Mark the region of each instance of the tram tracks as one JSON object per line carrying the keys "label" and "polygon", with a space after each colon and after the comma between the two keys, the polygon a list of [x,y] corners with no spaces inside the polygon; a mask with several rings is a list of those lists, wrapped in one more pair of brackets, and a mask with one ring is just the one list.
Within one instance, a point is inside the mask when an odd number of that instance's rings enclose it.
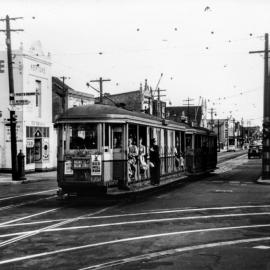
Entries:
{"label": "tram tracks", "polygon": [[118,266],[130,263],[138,263],[136,262],[151,260],[167,256],[171,256],[186,252],[194,251],[204,249],[214,248],[235,245],[243,244],[269,241],[270,237],[257,237],[259,238],[254,238],[242,239],[231,241],[225,241],[206,244],[197,245],[182,247],[166,250],[139,255],[111,261],[105,262],[107,263],[102,263],[85,267],[78,269],[79,270],[93,270],[104,269],[110,267]]}
{"label": "tram tracks", "polygon": [[[270,217],[270,212],[257,212],[253,213],[230,214],[211,215],[182,217],[168,218],[153,219],[149,219],[130,221],[117,222],[111,223],[107,223],[91,225],[76,226],[68,227],[63,227],[59,228],[59,226],[68,224],[63,222],[56,225],[49,226],[41,230],[40,229],[29,231],[21,231],[4,235],[0,235],[0,238],[16,236],[25,235],[33,235],[36,233],[41,233],[65,231],[70,231],[88,229],[93,229],[105,227],[122,226],[143,224],[160,223],[169,222],[195,220],[209,219],[228,218],[250,217],[257,216],[262,216],[269,215]],[[65,220],[69,222],[68,223],[76,221]],[[0,245],[1,248],[1,242]]]}
{"label": "tram tracks", "polygon": [[[230,231],[236,231],[264,229],[269,231],[270,225],[269,219],[270,211],[270,205],[265,204],[263,205],[241,205],[237,206],[196,208],[174,209],[155,209],[147,211],[134,213],[125,213],[110,215],[99,215],[112,208],[104,208],[90,214],[87,214],[70,219],[66,219],[54,224],[31,231],[18,231],[8,237],[14,237],[0,244],[0,249],[12,243],[19,243],[19,241],[29,237],[33,237],[38,234],[40,238],[44,232],[48,236],[56,233],[67,234],[64,232],[69,231],[67,236],[76,234],[80,235],[83,233],[86,235],[95,233],[95,238],[88,237],[82,245],[75,244],[71,246],[68,244],[66,248],[52,250],[45,252],[36,253],[25,256],[11,258],[0,261],[0,265],[39,258],[54,256],[60,254],[71,253],[75,251],[80,251],[85,252],[85,250],[100,248],[103,246],[111,246],[120,245],[122,250],[124,245],[131,243],[139,246],[141,242],[148,241],[157,241],[154,239],[167,239],[171,237],[189,236],[193,235],[218,233],[223,234]],[[209,227],[207,220],[220,219],[226,221],[238,220],[238,224],[227,226],[223,226]],[[115,233],[109,238],[109,234],[105,239],[100,236],[104,227],[109,228],[102,233],[113,232],[114,228],[129,231],[130,235],[126,234],[125,237],[115,237]],[[152,223],[157,224],[163,223],[163,226],[170,224],[171,227],[169,231],[164,227],[156,228],[159,232],[148,233],[141,225],[148,223],[150,227]],[[189,230],[182,226],[181,221],[192,221],[205,220],[204,225],[200,224],[198,228],[193,228]],[[121,263],[127,263],[134,260],[145,259],[143,255],[138,256],[128,256],[120,260]],[[185,251],[185,247],[181,247],[173,249],[164,249],[164,246],[162,250],[164,256],[171,253]],[[224,245],[237,244],[237,241],[247,241],[244,239],[232,239],[229,241],[216,241],[213,247],[224,242]],[[264,219],[264,222],[248,224],[246,218],[259,217]],[[101,264],[97,263],[84,269],[102,269],[107,263]],[[166,217],[166,215],[177,214],[191,214],[198,211],[198,215],[174,217]],[[248,241],[265,241],[270,239],[263,237],[253,237]],[[209,243],[187,246],[196,249],[202,248]],[[16,223],[12,224],[6,224],[6,228],[19,225],[23,227],[23,223]],[[148,252],[150,257],[160,256],[159,252]],[[71,227],[61,227],[69,224],[73,222],[79,224]],[[107,222],[116,219],[124,219],[123,221],[115,222]],[[232,211],[244,211],[239,214]],[[178,222],[174,228],[172,222]],[[101,224],[90,224],[95,221]],[[150,220],[150,216],[158,216]],[[87,221],[88,225],[80,224]],[[4,224],[0,229],[5,228]],[[130,230],[134,231],[133,236]],[[117,260],[112,263],[119,263]],[[135,218],[135,220],[130,220],[130,218]],[[108,264],[112,261],[108,259]],[[146,219],[142,218],[148,215]],[[216,212],[211,214],[214,210]]]}

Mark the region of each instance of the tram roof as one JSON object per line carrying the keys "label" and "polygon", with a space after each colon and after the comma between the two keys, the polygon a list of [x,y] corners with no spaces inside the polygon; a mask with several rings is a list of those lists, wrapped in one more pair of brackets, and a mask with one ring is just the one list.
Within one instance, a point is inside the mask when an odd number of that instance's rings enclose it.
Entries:
{"label": "tram roof", "polygon": [[[93,104],[89,105],[81,106],[71,108],[66,111],[57,118],[56,122],[62,122],[83,119],[83,120],[106,119],[124,118],[139,119],[137,118],[143,119],[141,118],[151,121],[156,121],[161,123],[163,119],[152,115],[141,113],[136,111],[132,111],[121,108],[115,106],[99,104]],[[165,120],[171,123],[176,123],[175,121]],[[184,124],[177,123],[178,125],[183,126],[187,126]]]}
{"label": "tram roof", "polygon": [[[114,119],[124,119],[128,118],[132,120],[141,120],[143,119],[147,121],[152,123],[154,121],[162,126],[162,122],[164,119],[151,115],[135,111],[132,111],[121,108],[115,106],[99,104],[91,104],[89,105],[81,106],[70,108],[62,114],[56,119],[56,123],[65,122],[69,122],[89,120],[98,120],[105,119],[103,120]],[[209,130],[204,128],[198,127],[191,127],[187,124],[165,119],[166,122],[171,125],[176,125],[185,129],[195,130],[203,132],[209,132]]]}

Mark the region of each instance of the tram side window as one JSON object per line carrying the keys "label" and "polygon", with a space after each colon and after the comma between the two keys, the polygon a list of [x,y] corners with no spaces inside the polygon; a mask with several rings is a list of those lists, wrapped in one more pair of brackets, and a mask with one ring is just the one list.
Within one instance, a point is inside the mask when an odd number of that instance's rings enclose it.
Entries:
{"label": "tram side window", "polygon": [[70,148],[71,150],[76,149],[96,149],[97,147],[97,125],[95,124],[73,124],[69,126],[70,130],[70,133],[69,131],[70,137]]}
{"label": "tram side window", "polygon": [[191,134],[187,134],[186,137],[186,147],[187,149],[191,149],[192,147],[192,135]]}
{"label": "tram side window", "polygon": [[113,148],[121,148],[122,146],[122,132],[114,132],[113,144]]}

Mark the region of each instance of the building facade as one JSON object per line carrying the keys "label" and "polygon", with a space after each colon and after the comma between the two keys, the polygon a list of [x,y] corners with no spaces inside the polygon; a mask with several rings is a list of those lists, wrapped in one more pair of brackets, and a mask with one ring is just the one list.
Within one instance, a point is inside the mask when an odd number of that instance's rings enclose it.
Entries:
{"label": "building facade", "polygon": [[233,145],[236,147],[242,147],[244,143],[243,127],[240,123],[240,122],[231,117],[229,117],[225,119],[216,119],[208,120],[208,129],[212,130],[217,134],[218,138],[219,148],[222,149],[227,149],[229,145]]}
{"label": "building facade", "polygon": [[[45,55],[42,49],[40,42],[35,42],[29,50],[25,51],[22,45],[19,50],[13,52],[13,65],[14,87],[15,100],[16,104],[25,104],[13,106],[17,116],[17,149],[19,153],[20,149],[25,155],[25,167],[26,171],[40,171],[53,169],[56,163],[54,151],[56,147],[55,142],[53,139],[52,110],[51,58],[49,54]],[[9,84],[8,75],[7,52],[3,50],[0,54],[1,71],[0,69],[0,83],[1,87],[0,98],[1,109],[0,128],[0,171],[11,171],[11,154],[10,127],[6,125],[8,122],[10,106],[9,101]]]}
{"label": "building facade", "polygon": [[[128,110],[142,112],[160,117],[165,118],[166,103],[158,99],[155,99],[153,91],[149,85],[147,84],[147,80],[145,80],[145,84],[143,88],[142,83],[139,90],[132,91],[116,94],[111,95],[107,93],[104,94],[103,100],[103,104],[119,106],[124,108]],[[97,104],[101,98],[96,98],[96,102]]]}
{"label": "building facade", "polygon": [[67,109],[72,107],[88,105],[96,103],[95,102],[95,100],[94,95],[74,90],[58,78],[54,76],[52,78],[52,98],[53,102],[52,111],[52,122],[54,122],[57,115],[61,114],[62,113]]}
{"label": "building facade", "polygon": [[202,127],[207,128],[207,117],[206,119],[207,113],[207,104],[205,99],[202,99],[201,104],[202,105],[196,106],[170,106],[166,108],[166,117],[174,121],[181,122],[185,122],[190,124],[193,126]]}

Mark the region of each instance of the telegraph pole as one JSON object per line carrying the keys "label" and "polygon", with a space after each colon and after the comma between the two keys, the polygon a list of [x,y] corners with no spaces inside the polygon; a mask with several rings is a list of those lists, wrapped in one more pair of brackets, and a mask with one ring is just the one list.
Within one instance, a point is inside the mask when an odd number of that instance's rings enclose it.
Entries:
{"label": "telegraph pole", "polygon": [[220,151],[220,129],[219,120],[218,118],[217,124],[218,124],[217,128],[218,134],[218,151]]}
{"label": "telegraph pole", "polygon": [[103,101],[103,82],[110,81],[112,80],[108,79],[104,79],[101,77],[97,80],[92,80],[89,82],[99,82],[100,88],[99,90],[100,94],[100,102],[102,105]]}
{"label": "telegraph pole", "polygon": [[182,104],[185,106],[187,105],[188,107],[188,123],[190,124],[191,123],[190,118],[190,106],[194,104],[191,104],[189,103],[195,99],[192,99],[188,97],[185,101],[184,99],[183,102],[187,102],[187,104]]}
{"label": "telegraph pole", "polygon": [[157,90],[158,94],[157,96],[159,103],[161,99],[161,97],[167,96],[165,95],[161,95],[161,91],[162,92],[167,90],[161,90],[159,87]]}
{"label": "telegraph pole", "polygon": [[264,53],[264,105],[263,126],[263,143],[262,164],[262,182],[269,182],[270,178],[270,87],[269,82],[270,84],[268,71],[269,39],[268,33],[266,33],[265,36],[265,49],[260,51],[252,51],[248,52],[251,54],[258,53]]}
{"label": "telegraph pole", "polygon": [[17,161],[17,148],[16,127],[16,117],[14,108],[15,102],[14,86],[13,71],[12,53],[11,44],[11,37],[10,32],[14,32],[23,31],[23,29],[10,29],[10,20],[15,20],[24,18],[22,17],[17,17],[11,18],[7,15],[5,19],[0,19],[0,21],[5,21],[6,23],[6,30],[0,30],[0,32],[5,32],[6,34],[7,55],[8,65],[9,90],[9,102],[12,107],[10,111],[10,120],[9,118],[10,123],[11,149],[11,155],[12,175],[12,179],[15,180],[19,180],[18,174]]}
{"label": "telegraph pole", "polygon": [[210,109],[211,119],[210,121],[211,125],[211,130],[213,131],[214,124],[214,120],[213,117],[214,113],[217,113],[213,110],[215,109],[213,108]]}
{"label": "telegraph pole", "polygon": [[62,87],[63,91],[62,100],[62,104],[63,112],[68,109],[68,105],[67,96],[68,92],[67,94],[68,89],[65,88],[65,81],[66,79],[70,79],[70,77],[63,76],[59,78],[63,79],[62,80]]}

